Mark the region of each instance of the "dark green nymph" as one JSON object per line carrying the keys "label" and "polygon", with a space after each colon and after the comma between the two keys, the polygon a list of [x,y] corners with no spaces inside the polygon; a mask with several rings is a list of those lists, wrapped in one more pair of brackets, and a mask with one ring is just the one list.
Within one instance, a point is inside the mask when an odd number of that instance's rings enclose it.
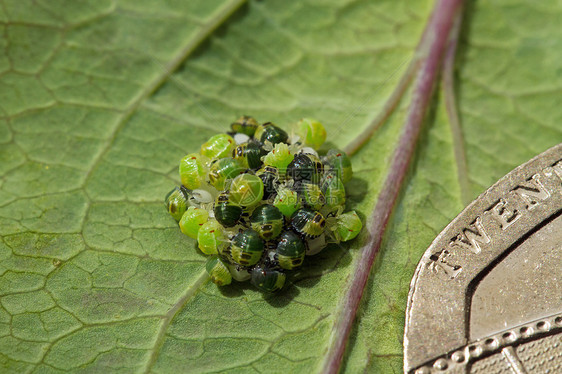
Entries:
{"label": "dark green nymph", "polygon": [[272,205],[266,204],[267,205],[262,205],[256,208],[252,214],[250,219],[252,228],[259,234],[262,239],[267,240],[275,239],[282,231],[284,224],[284,217],[279,209]]}
{"label": "dark green nymph", "polygon": [[267,266],[259,265],[252,270],[251,278],[251,282],[254,286],[263,291],[270,292],[275,292],[281,290],[285,283],[286,276],[283,272],[279,270],[266,267]]}
{"label": "dark green nymph", "polygon": [[261,257],[264,249],[264,243],[257,232],[252,229],[248,229],[237,234],[233,239],[231,245],[231,254],[233,259],[239,264],[245,266],[250,266],[256,264]]}
{"label": "dark green nymph", "polygon": [[264,189],[263,199],[267,200],[271,196],[276,193],[279,182],[279,171],[277,167],[271,166],[266,165],[256,172],[256,176],[257,176],[263,181]]}
{"label": "dark green nymph", "polygon": [[276,249],[276,253],[279,264],[283,269],[291,270],[302,265],[305,256],[306,248],[304,243],[298,235],[291,231],[284,231],[279,238],[279,242]]}
{"label": "dark green nymph", "polygon": [[218,195],[215,201],[214,207],[213,209],[216,220],[221,224],[226,227],[231,227],[235,226],[238,222],[243,212],[242,207],[236,205],[231,202],[229,198],[229,193],[226,191]]}

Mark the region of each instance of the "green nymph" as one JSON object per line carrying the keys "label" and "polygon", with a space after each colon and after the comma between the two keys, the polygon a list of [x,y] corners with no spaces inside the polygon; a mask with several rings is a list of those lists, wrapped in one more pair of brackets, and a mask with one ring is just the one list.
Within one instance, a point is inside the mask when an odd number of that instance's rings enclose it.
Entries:
{"label": "green nymph", "polygon": [[241,116],[240,118],[231,124],[231,128],[233,132],[237,133],[241,133],[249,136],[253,136],[255,132],[259,125],[259,123],[253,117],[249,116]]}
{"label": "green nymph", "polygon": [[230,201],[234,204],[243,207],[251,207],[257,205],[262,199],[264,195],[264,185],[261,179],[257,176],[250,174],[241,174],[234,179],[230,187]]}
{"label": "green nymph", "polygon": [[183,215],[179,223],[180,228],[183,233],[194,239],[197,239],[198,233],[201,226],[208,220],[209,214],[205,209],[198,208],[191,206]]}
{"label": "green nymph", "polygon": [[201,147],[200,151],[201,155],[208,157],[210,159],[217,159],[226,157],[230,156],[235,145],[235,142],[232,137],[227,134],[218,134],[213,136],[205,143]]}
{"label": "green nymph", "polygon": [[218,286],[222,286],[230,284],[232,280],[232,277],[228,268],[226,264],[219,258],[215,256],[213,256],[208,259],[206,266],[206,269],[211,278],[211,281],[218,285]]}
{"label": "green nymph", "polygon": [[183,186],[191,190],[199,188],[204,182],[207,174],[207,169],[208,158],[199,154],[194,153],[186,155],[180,162],[179,171],[180,178]]}
{"label": "green nymph", "polygon": [[232,179],[243,172],[244,168],[235,159],[228,157],[217,160],[211,165],[209,173],[209,178],[210,184],[214,186],[218,190],[222,190],[225,188],[225,184],[228,179]]}
{"label": "green nymph", "polygon": [[183,186],[179,187],[176,187],[167,194],[165,200],[168,211],[173,218],[177,221],[179,221],[187,209],[187,205],[189,197],[189,191]]}

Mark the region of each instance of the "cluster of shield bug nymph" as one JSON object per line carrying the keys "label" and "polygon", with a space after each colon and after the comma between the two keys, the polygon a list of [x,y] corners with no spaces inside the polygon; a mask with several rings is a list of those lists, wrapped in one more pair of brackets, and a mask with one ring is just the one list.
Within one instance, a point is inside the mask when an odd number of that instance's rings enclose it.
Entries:
{"label": "cluster of shield bug nymph", "polygon": [[202,145],[199,153],[188,154],[180,161],[179,172],[182,185],[173,189],[165,198],[169,213],[178,221],[182,232],[198,241],[198,247],[205,254],[210,256],[206,268],[213,282],[220,286],[230,284],[232,280],[249,281],[261,291],[276,292],[284,286],[287,275],[302,265],[305,257],[317,254],[330,243],[337,243],[354,239],[362,228],[362,223],[355,211],[343,212],[346,198],[344,185],[352,178],[351,160],[344,152],[333,149],[320,156],[317,151],[325,141],[326,131],[319,121],[304,118],[294,125],[290,135],[284,130],[270,122],[259,124],[253,117],[243,116],[231,125],[231,132],[215,135]]}

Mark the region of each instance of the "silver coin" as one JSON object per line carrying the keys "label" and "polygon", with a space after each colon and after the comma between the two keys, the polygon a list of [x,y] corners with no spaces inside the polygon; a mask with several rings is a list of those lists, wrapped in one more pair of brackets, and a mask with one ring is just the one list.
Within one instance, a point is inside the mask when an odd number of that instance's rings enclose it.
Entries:
{"label": "silver coin", "polygon": [[411,283],[407,309],[404,342],[404,373],[562,373],[562,143],[513,170],[477,198],[441,232],[424,254],[418,265]]}

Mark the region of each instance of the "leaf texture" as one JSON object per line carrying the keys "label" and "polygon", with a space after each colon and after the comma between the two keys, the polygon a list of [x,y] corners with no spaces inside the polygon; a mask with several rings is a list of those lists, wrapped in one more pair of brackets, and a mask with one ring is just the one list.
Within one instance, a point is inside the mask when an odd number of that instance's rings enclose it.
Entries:
{"label": "leaf texture", "polygon": [[[204,258],[163,209],[162,198],[178,181],[177,161],[243,113],[286,126],[304,116],[316,117],[327,126],[329,143],[344,148],[377,117],[406,70],[434,4],[430,1],[309,0],[289,2],[280,0],[243,2],[239,0],[141,1],[1,0],[0,23],[2,30],[0,65],[0,371],[12,373],[113,372],[117,373],[228,372],[318,372],[324,363],[334,322],[367,232],[345,247],[330,247],[307,263],[306,273],[279,296],[264,296],[245,283],[220,289],[205,281]],[[416,150],[415,158],[368,283],[344,359],[343,372],[401,373],[404,312],[409,283],[418,259],[434,237],[465,205],[458,172],[466,169],[467,193],[471,199],[511,169],[561,140],[559,99],[562,80],[559,64],[562,41],[560,2],[478,1],[465,7],[454,78],[461,137],[454,136],[444,103],[449,93],[439,87]],[[378,197],[411,100],[409,90],[386,121],[353,159],[355,176],[348,186],[349,205],[367,220]],[[458,149],[465,155],[466,168],[459,168]]]}

